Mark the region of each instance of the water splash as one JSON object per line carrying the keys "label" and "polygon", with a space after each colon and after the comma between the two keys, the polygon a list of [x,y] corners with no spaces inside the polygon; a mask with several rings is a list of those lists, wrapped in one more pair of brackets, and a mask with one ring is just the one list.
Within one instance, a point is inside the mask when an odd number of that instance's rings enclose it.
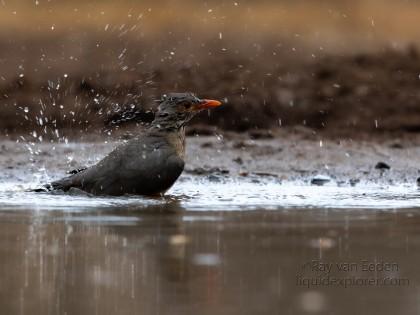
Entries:
{"label": "water splash", "polygon": [[63,193],[35,193],[26,191],[30,186],[16,183],[6,183],[0,184],[0,209],[23,209],[76,211],[98,208],[113,208],[147,210],[153,207],[162,207],[171,206],[173,211],[178,209],[196,211],[245,211],[261,209],[274,210],[289,208],[315,208],[364,209],[399,209],[416,207],[420,202],[420,192],[416,186],[404,184],[390,186],[368,183],[360,184],[355,187],[338,185],[334,183],[324,186],[315,186],[302,182],[288,182],[280,183],[266,178],[258,183],[249,180],[239,179],[228,179],[216,182],[192,176],[185,176],[171,189],[165,197],[155,198],[136,196],[108,197],[95,197],[87,195],[71,195]]}

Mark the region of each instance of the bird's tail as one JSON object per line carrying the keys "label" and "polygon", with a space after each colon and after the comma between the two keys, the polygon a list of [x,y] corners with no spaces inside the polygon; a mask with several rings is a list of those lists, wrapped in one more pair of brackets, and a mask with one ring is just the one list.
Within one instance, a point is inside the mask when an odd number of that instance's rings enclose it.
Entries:
{"label": "bird's tail", "polygon": [[53,183],[48,183],[43,185],[40,187],[35,188],[27,190],[27,192],[39,192],[37,193],[44,192],[49,192],[59,190],[64,190],[64,187],[58,182],[51,182]]}
{"label": "bird's tail", "polygon": [[65,177],[53,182],[47,183],[39,187],[32,189],[28,190],[28,192],[48,192],[60,190],[65,191],[69,190],[71,186],[76,186],[77,181],[75,181],[75,178],[77,178],[77,175],[80,174],[87,169],[87,167],[83,167],[81,168],[75,169],[68,172],[66,173],[71,175],[66,177]]}
{"label": "bird's tail", "polygon": [[43,186],[29,189],[25,190],[28,192],[48,192],[54,190],[50,184],[44,184]]}

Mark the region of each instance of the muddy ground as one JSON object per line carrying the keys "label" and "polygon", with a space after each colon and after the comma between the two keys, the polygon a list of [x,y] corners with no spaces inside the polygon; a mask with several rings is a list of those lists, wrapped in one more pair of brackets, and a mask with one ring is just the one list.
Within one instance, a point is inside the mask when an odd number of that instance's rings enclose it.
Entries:
{"label": "muddy ground", "polygon": [[[3,139],[0,154],[1,168],[17,176],[16,168],[31,172],[43,165],[55,175],[79,164],[91,163],[111,149],[117,139],[139,131],[141,125],[153,119],[153,112],[161,95],[172,91],[191,91],[201,97],[220,99],[224,106],[194,118],[189,129],[189,160],[186,173],[197,173],[197,168],[204,167],[206,176],[226,169],[230,176],[250,177],[254,172],[285,179],[308,179],[317,174],[326,174],[346,183],[360,179],[375,180],[415,181],[418,169],[417,148],[420,136],[420,55],[415,28],[417,6],[410,2],[395,9],[393,3],[354,1],[350,2],[322,1],[303,5],[295,1],[236,2],[212,1],[208,2],[146,1],[138,3],[123,0],[117,8],[113,2],[97,2],[74,1],[70,4],[43,2],[15,4],[3,1],[0,23],[0,135]],[[78,154],[86,147],[95,148],[90,160]],[[380,170],[373,168],[382,160],[392,168]],[[34,153],[39,147],[42,152],[30,155],[26,144]],[[68,140],[72,145],[54,145]],[[29,156],[36,163],[30,168]]]}
{"label": "muddy ground", "polygon": [[[258,182],[267,180],[284,181],[301,181],[309,183],[320,174],[331,178],[330,184],[353,185],[366,182],[384,184],[415,183],[420,171],[420,136],[400,137],[389,136],[354,140],[331,140],[304,128],[292,129],[283,128],[269,133],[246,133],[221,132],[211,136],[192,136],[187,138],[187,160],[184,176],[200,176],[213,181],[222,181],[228,178],[243,179]],[[3,171],[1,179],[4,183],[11,182],[19,182],[26,187],[31,184],[64,176],[66,171],[93,164],[101,158],[121,141],[110,138],[106,142],[93,139],[84,142],[54,143],[32,143],[24,141],[19,137],[2,138],[0,156],[0,166]],[[28,178],[32,178],[34,183],[28,183]]]}
{"label": "muddy ground", "polygon": [[[315,175],[327,175],[340,184],[356,184],[360,181],[389,183],[416,182],[420,168],[420,54],[413,45],[405,50],[385,50],[377,52],[292,59],[288,62],[279,57],[272,56],[261,63],[246,58],[217,56],[202,59],[199,66],[175,63],[154,64],[151,72],[133,71],[125,72],[96,72],[94,65],[86,68],[87,72],[82,75],[79,68],[54,82],[46,78],[25,76],[0,82],[1,124],[4,136],[0,153],[0,165],[7,175],[4,180],[20,179],[21,171],[31,173],[43,168],[54,178],[75,167],[92,164],[121,141],[142,130],[142,125],[153,119],[154,100],[163,92],[178,90],[197,91],[198,95],[224,100],[224,107],[198,115],[188,128],[188,159],[185,174],[207,176],[215,180],[228,176],[259,180],[264,177],[279,180],[301,180],[310,182]],[[384,162],[390,167],[374,168],[380,162]]]}

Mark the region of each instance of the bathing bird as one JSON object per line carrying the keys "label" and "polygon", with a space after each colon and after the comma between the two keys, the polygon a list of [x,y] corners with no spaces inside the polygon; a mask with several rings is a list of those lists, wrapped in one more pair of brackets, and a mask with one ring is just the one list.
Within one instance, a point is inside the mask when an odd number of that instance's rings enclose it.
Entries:
{"label": "bathing bird", "polygon": [[73,187],[95,195],[111,195],[115,196],[127,194],[144,195],[162,195],[174,184],[183,171],[185,163],[185,126],[198,112],[220,106],[221,102],[215,100],[201,99],[191,93],[170,93],[162,97],[155,118],[147,129],[143,133],[120,145],[95,165],[84,169],[75,170],[72,175],[44,185],[43,191],[57,190],[68,191]]}

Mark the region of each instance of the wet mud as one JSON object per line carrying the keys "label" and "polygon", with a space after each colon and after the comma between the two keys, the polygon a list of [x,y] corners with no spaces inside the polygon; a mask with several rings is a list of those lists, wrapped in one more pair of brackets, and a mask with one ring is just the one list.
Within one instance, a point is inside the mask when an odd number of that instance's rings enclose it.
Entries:
{"label": "wet mud", "polygon": [[[331,180],[346,185],[356,185],[360,182],[390,184],[415,183],[419,174],[420,156],[420,137],[392,134],[375,137],[337,139],[326,137],[321,133],[316,133],[309,129],[301,128],[284,128],[271,131],[268,137],[256,139],[253,133],[215,132],[210,136],[188,136],[187,141],[186,165],[183,176],[209,178],[215,180],[226,178],[275,179],[280,182],[299,180],[309,183],[313,180],[317,181],[317,176],[325,176]],[[73,139],[57,142],[42,141],[30,135],[5,138],[1,141],[0,164],[3,170],[2,181],[24,182],[63,176],[69,171],[94,164],[120,143],[126,139],[126,135],[118,139],[109,136],[106,141],[98,141],[97,136],[80,143]]]}

